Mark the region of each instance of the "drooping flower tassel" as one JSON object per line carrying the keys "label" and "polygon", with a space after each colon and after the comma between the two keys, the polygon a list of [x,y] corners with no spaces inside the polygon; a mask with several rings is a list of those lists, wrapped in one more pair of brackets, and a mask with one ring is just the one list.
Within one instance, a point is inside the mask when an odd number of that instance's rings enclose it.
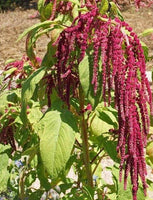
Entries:
{"label": "drooping flower tassel", "polygon": [[[98,76],[101,69],[102,88],[101,92],[105,103],[111,104],[111,90],[114,90],[115,96],[115,106],[118,111],[118,121],[119,123],[117,151],[120,152],[121,157],[120,168],[120,181],[122,178],[122,172],[125,167],[124,180],[124,188],[126,189],[128,173],[131,177],[133,200],[137,200],[138,182],[140,176],[143,186],[145,196],[147,186],[145,178],[146,174],[146,167],[144,155],[144,148],[146,144],[146,140],[149,129],[149,116],[148,105],[152,105],[152,98],[148,80],[147,80],[145,72],[145,60],[140,42],[137,36],[126,22],[122,22],[117,17],[114,21],[106,17],[108,16],[101,16],[96,7],[94,7],[90,11],[77,17],[71,27],[66,28],[59,36],[57,44],[58,45],[56,55],[57,61],[56,65],[59,96],[69,104],[69,101],[72,89],[79,81],[79,77],[77,73],[79,64],[88,53],[90,61],[91,59],[92,82],[94,93],[96,96],[99,85]],[[76,80],[72,78],[76,76]],[[92,52],[90,50],[92,46]]]}

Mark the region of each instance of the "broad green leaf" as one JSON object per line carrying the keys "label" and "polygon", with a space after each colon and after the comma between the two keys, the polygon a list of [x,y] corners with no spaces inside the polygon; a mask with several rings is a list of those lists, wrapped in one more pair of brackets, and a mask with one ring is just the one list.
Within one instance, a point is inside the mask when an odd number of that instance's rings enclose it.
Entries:
{"label": "broad green leaf", "polygon": [[42,119],[40,120],[39,125],[39,129],[38,133],[40,137],[40,153],[43,164],[47,171],[50,175],[52,179],[57,179],[61,172],[63,171],[70,156],[75,139],[75,133],[77,129],[73,116],[69,111],[65,110],[61,112],[57,111],[48,111]]}
{"label": "broad green leaf", "polygon": [[101,112],[96,113],[97,115],[100,119],[108,124],[112,125],[116,130],[117,128],[117,126],[118,122],[116,118],[115,117],[112,112],[105,110],[104,110]]}
{"label": "broad green leaf", "polygon": [[91,103],[93,107],[96,107],[99,102],[101,99],[101,80],[100,76],[101,72],[99,75],[98,80],[99,78],[98,83],[99,83],[98,90],[95,96],[94,91],[94,86],[91,84],[92,80],[93,67],[93,63],[90,62],[90,55],[86,55],[82,61],[80,62],[79,67],[79,76],[81,85],[84,92],[85,96],[90,103]]}
{"label": "broad green leaf", "polygon": [[46,169],[45,169],[40,156],[40,153],[38,153],[38,160],[37,171],[38,177],[40,181],[40,185],[47,190],[50,190],[51,186],[50,182],[49,184],[48,174],[46,173]]}
{"label": "broad green leaf", "polygon": [[90,125],[90,129],[92,134],[96,136],[102,135],[104,133],[109,132],[109,130],[114,128],[114,126],[102,120],[98,117],[96,115],[92,118],[90,118],[90,123],[89,121]]}
{"label": "broad green leaf", "polygon": [[95,110],[95,111],[89,119],[90,129],[92,134],[98,136],[104,133],[109,132],[110,129],[116,129],[118,128],[117,111],[113,108],[111,106],[107,107],[105,107],[103,102],[101,103],[99,103]]}
{"label": "broad green leaf", "polygon": [[21,99],[22,106],[21,113],[21,118],[22,120],[26,120],[26,110],[27,102],[31,99],[33,95],[37,85],[43,77],[45,73],[45,67],[41,67],[43,68],[40,68],[31,75],[26,79],[22,86]]}
{"label": "broad green leaf", "polygon": [[1,144],[0,145],[0,192],[3,191],[5,191],[7,188],[7,184],[9,177],[9,171],[7,169],[9,158],[7,154],[6,155],[5,150],[9,149],[10,147],[6,145],[7,146],[5,146]]}

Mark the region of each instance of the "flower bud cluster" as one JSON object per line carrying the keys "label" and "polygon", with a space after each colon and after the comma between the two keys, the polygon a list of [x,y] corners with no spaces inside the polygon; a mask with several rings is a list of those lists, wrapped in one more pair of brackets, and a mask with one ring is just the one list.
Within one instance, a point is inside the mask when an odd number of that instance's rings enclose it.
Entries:
{"label": "flower bud cluster", "polygon": [[[29,68],[30,71],[30,67],[32,72],[33,69],[34,71],[34,67],[33,65],[29,59],[28,57],[24,56],[23,55],[22,59],[11,62],[6,65],[3,70],[2,73],[6,73],[6,71],[8,71],[14,68],[14,72],[13,70],[10,74],[7,74],[4,78],[4,82],[7,83],[9,89],[14,88],[21,88],[21,81],[27,77],[28,71],[28,70],[25,69],[25,65],[27,65]],[[36,59],[39,64],[41,63],[41,59],[38,57],[36,57]]]}
{"label": "flower bud cluster", "polygon": [[142,47],[138,38],[129,25],[125,22],[118,19],[112,20],[103,15],[103,19],[98,12],[97,8],[94,8],[85,14],[80,14],[74,21],[71,27],[66,28],[60,35],[56,44],[58,45],[56,55],[57,61],[56,65],[59,96],[69,104],[70,95],[75,91],[75,88],[79,82],[78,70],[78,66],[87,53],[92,61],[92,83],[95,95],[97,94],[97,89],[99,85],[98,75],[101,68],[102,86],[102,95],[105,102],[111,103],[111,90],[114,90],[115,94],[115,105],[118,111],[119,128],[118,133],[118,140],[117,151],[121,154],[120,173],[120,179],[121,181],[123,168],[125,168],[124,179],[124,186],[126,189],[128,173],[130,174],[133,187],[133,200],[137,200],[138,181],[139,177],[141,178],[145,195],[147,186],[145,178],[146,172],[146,167],[144,155],[144,148],[146,144],[146,139],[149,129],[149,120],[148,105],[152,104],[151,92],[145,72],[145,60]]}

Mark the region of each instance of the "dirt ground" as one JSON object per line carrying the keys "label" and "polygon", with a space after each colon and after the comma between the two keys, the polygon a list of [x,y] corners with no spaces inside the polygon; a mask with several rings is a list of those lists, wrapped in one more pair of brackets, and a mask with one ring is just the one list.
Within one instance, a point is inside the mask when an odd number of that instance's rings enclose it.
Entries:
{"label": "dirt ground", "polygon": [[[5,62],[9,59],[20,59],[24,54],[25,56],[25,38],[24,38],[18,42],[17,41],[18,38],[21,33],[27,28],[39,22],[40,22],[38,18],[31,19],[31,15],[32,16],[36,14],[36,10],[32,9],[28,10],[23,10],[17,9],[14,11],[9,11],[5,13],[0,13],[0,67],[4,66]],[[43,36],[38,41],[37,48],[37,54],[42,58],[47,48],[47,44],[49,40],[47,36]]]}
{"label": "dirt ground", "polygon": [[[18,42],[16,42],[17,39],[19,35],[20,34],[27,28],[34,24],[39,22],[38,18],[33,19],[29,18],[37,12],[33,9],[25,10],[16,9],[15,11],[9,11],[5,13],[0,13],[0,67],[4,66],[5,61],[9,59],[20,59],[25,53],[25,38]],[[132,27],[137,33],[141,33],[143,31],[148,28],[153,28],[153,7],[149,9],[145,8],[142,9],[138,11],[133,7],[126,7],[122,13],[125,19]],[[44,36],[38,41],[37,46],[37,54],[41,57],[43,57],[45,51],[47,46],[46,46],[48,41],[47,37]],[[149,48],[149,54],[153,56],[153,36],[151,37],[149,36],[142,39],[148,46]],[[153,68],[153,63],[151,60],[151,62],[147,64],[147,65],[149,69]]]}

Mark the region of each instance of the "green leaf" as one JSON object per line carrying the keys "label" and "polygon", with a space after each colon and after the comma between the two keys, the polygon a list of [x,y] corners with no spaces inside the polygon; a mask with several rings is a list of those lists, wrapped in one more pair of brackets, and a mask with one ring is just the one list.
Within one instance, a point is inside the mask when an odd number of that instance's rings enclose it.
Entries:
{"label": "green leaf", "polygon": [[98,80],[99,78],[98,83],[99,83],[98,90],[95,96],[94,92],[94,88],[92,84],[91,85],[92,79],[93,67],[93,63],[90,62],[90,58],[91,60],[89,53],[88,56],[87,54],[81,62],[80,61],[79,68],[79,74],[80,82],[86,98],[89,100],[93,107],[96,107],[99,102],[100,102],[101,98],[101,89],[102,91],[101,84],[102,86],[101,82],[101,78],[100,74],[102,73],[99,73]]}
{"label": "green leaf", "polygon": [[38,9],[38,10],[41,14],[41,11],[44,6],[45,0],[38,0],[38,5],[37,3]]}
{"label": "green leaf", "polygon": [[52,8],[53,4],[51,3],[49,3],[49,5],[48,3],[44,9],[44,13],[43,13],[45,18],[48,19],[50,18],[52,12]]}
{"label": "green leaf", "polygon": [[105,110],[104,110],[101,112],[96,113],[97,115],[100,119],[108,124],[112,125],[116,130],[118,126],[118,122],[116,118],[113,114],[112,112]]}
{"label": "green leaf", "polygon": [[89,119],[90,129],[92,134],[98,136],[104,133],[109,132],[110,129],[117,129],[118,127],[117,111],[113,108],[111,106],[107,107],[105,107],[103,102],[101,103],[99,103],[94,112]]}
{"label": "green leaf", "polygon": [[149,157],[151,162],[153,163],[153,141],[149,142],[147,145],[146,152]]}
{"label": "green leaf", "polygon": [[22,106],[21,113],[21,118],[23,121],[26,120],[27,116],[26,118],[26,109],[27,103],[32,97],[36,88],[36,86],[40,81],[43,77],[45,73],[45,67],[41,67],[43,68],[40,68],[31,75],[26,79],[22,86],[21,99]]}
{"label": "green leaf", "polygon": [[12,91],[4,91],[0,96],[0,103],[1,101],[0,106],[0,113],[2,116],[5,112],[5,109],[9,109],[11,107],[8,107],[8,104],[15,104],[19,101],[20,97],[20,90],[18,89],[15,91],[10,92]]}
{"label": "green leaf", "polygon": [[114,2],[110,2],[110,9],[109,13],[110,17],[114,18],[118,13],[118,9],[116,4]]}
{"label": "green leaf", "polygon": [[153,28],[148,28],[150,29],[147,29],[138,35],[140,37],[144,37],[149,35],[153,33]]}
{"label": "green leaf", "polygon": [[40,146],[36,145],[34,146],[33,146],[29,148],[22,153],[22,156],[28,156],[28,159],[26,161],[28,166],[34,158],[35,156],[39,151],[39,147]]}
{"label": "green leaf", "polygon": [[17,60],[15,59],[8,59],[7,61],[6,59],[5,65],[9,64]]}
{"label": "green leaf", "polygon": [[50,111],[46,113],[44,117],[40,120],[38,133],[40,137],[40,150],[41,158],[43,162],[43,164],[47,171],[50,175],[52,179],[57,179],[61,172],[63,171],[70,156],[75,139],[75,133],[77,130],[76,124],[72,114],[68,111],[66,110],[61,111],[63,112],[55,111]]}
{"label": "green leaf", "polygon": [[33,95],[34,92],[37,84],[38,84],[43,77],[45,73],[45,67],[41,67],[43,68],[40,68],[31,75],[29,77],[23,84],[22,87],[22,91],[21,95],[22,101],[27,102],[30,100]]}
{"label": "green leaf", "polygon": [[40,23],[35,24],[29,28],[24,31],[19,37],[17,41],[19,41],[20,40],[30,32],[34,30],[34,29],[37,30],[41,28],[45,28],[51,25],[51,24],[58,25],[59,24],[59,20],[49,21],[48,20]]}
{"label": "green leaf", "polygon": [[0,106],[0,115],[3,115],[5,112],[5,110],[8,106],[7,95],[8,97],[8,92],[4,91],[6,92],[3,92],[0,96],[0,103],[1,101]]}
{"label": "green leaf", "polygon": [[102,1],[101,5],[100,12],[102,15],[106,13],[107,12],[109,7],[109,3],[108,0],[102,0],[101,3]]}
{"label": "green leaf", "polygon": [[50,67],[54,65],[56,61],[55,56],[54,56],[56,51],[56,47],[52,45],[52,42],[49,42],[48,44],[47,51],[42,61],[42,66],[47,66],[45,67],[49,66],[50,66]]}
{"label": "green leaf", "polygon": [[[81,6],[81,4],[80,4],[79,0],[69,0],[70,2],[72,2],[73,4],[76,4],[76,5]],[[68,1],[68,0],[67,0]]]}
{"label": "green leaf", "polygon": [[28,33],[26,40],[26,51],[27,55],[34,66],[36,68],[38,68],[39,65],[37,60],[36,57],[35,53],[34,52],[34,45],[36,41],[35,34],[36,34],[36,30],[35,29],[33,30],[32,31]]}
{"label": "green leaf", "polygon": [[98,117],[95,115],[95,117],[94,115],[92,119],[92,116],[89,121],[91,122],[89,122],[90,124],[90,130],[93,135],[98,136],[102,135],[104,133],[109,132],[109,130],[114,128],[114,126],[110,124],[109,124],[106,122],[102,120]]}
{"label": "green leaf", "polygon": [[32,107],[29,112],[30,112],[28,115],[29,122],[32,124],[34,124],[38,122],[42,116],[43,115],[41,111],[40,112],[40,107]]}
{"label": "green leaf", "polygon": [[121,13],[119,8],[117,6],[117,14],[120,20],[123,21],[124,21],[124,17],[122,15],[122,13]]}
{"label": "green leaf", "polygon": [[[119,182],[118,175],[119,177],[119,168],[116,164],[111,170],[113,175],[113,178],[115,182],[117,187],[116,189],[117,197],[116,199],[119,200],[125,200],[129,199],[129,200],[133,199],[132,196],[132,186],[130,177],[128,177],[127,184],[127,188],[128,189],[124,190],[124,180],[121,181],[123,182]],[[142,187],[142,185],[140,182],[137,195],[137,199],[140,200],[145,200],[145,198]]]}
{"label": "green leaf", "polygon": [[88,198],[88,200],[94,200],[94,189],[88,186],[83,186],[83,189],[86,194]]}
{"label": "green leaf", "polygon": [[72,10],[72,15],[74,19],[79,15],[78,7],[79,6],[75,5]]}
{"label": "green leaf", "polygon": [[148,57],[149,50],[147,46],[144,42],[141,41],[141,45],[143,50],[146,62],[149,60],[149,55]]}
{"label": "green leaf", "polygon": [[102,140],[102,143],[105,150],[112,160],[113,160],[117,163],[121,162],[120,161],[118,157],[116,149],[117,145],[117,141],[109,140],[109,138],[108,137],[104,137]]}
{"label": "green leaf", "polygon": [[4,75],[9,75],[13,73],[13,72],[17,70],[17,68],[13,67],[8,70],[3,72]]}
{"label": "green leaf", "polygon": [[7,184],[9,177],[9,171],[7,169],[9,158],[5,151],[6,150],[11,147],[7,146],[9,145],[3,146],[5,145],[0,144],[0,191],[5,191],[7,188]]}

